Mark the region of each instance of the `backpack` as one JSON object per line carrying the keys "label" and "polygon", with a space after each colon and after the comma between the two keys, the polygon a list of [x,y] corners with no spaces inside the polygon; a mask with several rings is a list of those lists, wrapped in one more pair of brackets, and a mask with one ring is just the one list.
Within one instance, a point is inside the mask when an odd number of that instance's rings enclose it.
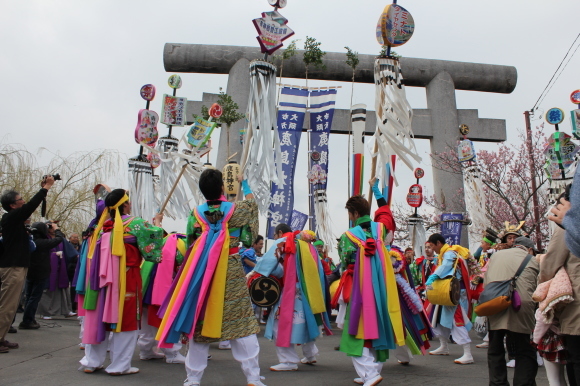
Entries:
{"label": "backpack", "polygon": [[521,264],[513,277],[507,280],[490,282],[486,285],[479,298],[479,305],[475,307],[475,313],[479,316],[491,316],[500,313],[512,305],[512,301],[515,294],[516,281],[523,271],[533,256],[528,254]]}

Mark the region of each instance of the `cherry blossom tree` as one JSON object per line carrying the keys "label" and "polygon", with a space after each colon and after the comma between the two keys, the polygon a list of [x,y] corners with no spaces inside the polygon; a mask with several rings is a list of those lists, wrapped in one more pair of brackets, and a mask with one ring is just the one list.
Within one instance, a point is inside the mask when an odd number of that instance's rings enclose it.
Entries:
{"label": "cherry blossom tree", "polygon": [[[491,228],[499,231],[505,228],[505,222],[516,223],[526,221],[522,229],[535,241],[538,236],[544,246],[549,237],[548,222],[544,215],[548,210],[549,202],[547,192],[549,182],[543,168],[545,163],[544,151],[547,141],[543,127],[537,127],[531,139],[532,143],[532,157],[530,158],[524,133],[519,134],[520,141],[511,144],[505,143],[499,144],[496,151],[480,150],[477,154],[477,162],[481,170],[481,177],[486,195],[486,201],[485,212]],[[463,168],[457,157],[456,148],[451,148],[446,152],[431,155],[433,166],[454,173],[461,174]],[[537,193],[540,217],[537,221],[534,217],[533,194]],[[426,202],[440,211],[446,210],[432,195]],[[536,193],[532,189],[532,178],[536,179]],[[539,224],[540,234],[536,232],[536,224]],[[457,194],[462,195],[463,191]]]}

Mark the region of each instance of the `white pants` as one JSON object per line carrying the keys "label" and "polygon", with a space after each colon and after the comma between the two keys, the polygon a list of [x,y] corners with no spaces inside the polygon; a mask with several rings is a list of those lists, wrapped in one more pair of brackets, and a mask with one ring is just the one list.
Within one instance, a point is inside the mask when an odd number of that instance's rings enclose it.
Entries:
{"label": "white pants", "polygon": [[[143,310],[143,317],[141,323],[141,329],[138,333],[138,340],[137,344],[140,349],[140,357],[148,357],[155,353],[154,349],[158,343],[155,339],[158,329],[148,324],[148,311],[146,307]],[[183,345],[179,342],[174,344],[172,348],[161,348],[161,351],[165,354],[166,358],[174,358],[180,350]]]}
{"label": "white pants", "polygon": [[394,354],[398,361],[403,362],[411,363],[413,360],[413,356],[409,348],[405,345],[406,346],[399,346],[394,350]]}
{"label": "white pants", "polygon": [[362,353],[361,357],[351,356],[356,371],[359,377],[365,382],[381,374],[383,363],[375,361],[375,350],[364,347]]}
{"label": "white pants", "polygon": [[433,328],[434,334],[438,337],[442,337],[449,340],[449,336],[452,335],[454,340],[458,345],[462,345],[466,344],[471,343],[471,340],[468,333],[467,329],[463,326],[456,326],[455,322],[454,322],[451,330],[441,325]]}
{"label": "white pants", "polygon": [[[259,354],[259,343],[256,335],[254,334],[246,337],[230,340],[232,354],[235,360],[241,363],[242,370],[247,379],[248,383],[260,381],[260,371],[258,358]],[[200,382],[207,364],[209,349],[209,344],[205,343],[197,343],[190,340],[189,349],[186,358],[185,364],[188,381]]]}
{"label": "white pants", "polygon": [[[127,371],[131,368],[131,361],[137,340],[137,331],[128,331],[126,332],[113,333],[110,344],[110,350],[111,364],[105,369],[109,373],[115,373]],[[98,368],[103,365],[106,358],[107,350],[107,341],[97,345],[87,344],[85,348],[85,355],[80,362],[82,366]]]}
{"label": "white pants", "polygon": [[[278,357],[279,363],[300,363],[300,359],[297,354],[294,348],[293,344],[289,347],[282,347],[276,346],[276,352]],[[319,353],[319,351],[314,341],[301,344],[304,356],[310,361],[315,360]],[[274,342],[277,338],[278,328],[278,320],[275,320],[273,326],[273,334]]]}

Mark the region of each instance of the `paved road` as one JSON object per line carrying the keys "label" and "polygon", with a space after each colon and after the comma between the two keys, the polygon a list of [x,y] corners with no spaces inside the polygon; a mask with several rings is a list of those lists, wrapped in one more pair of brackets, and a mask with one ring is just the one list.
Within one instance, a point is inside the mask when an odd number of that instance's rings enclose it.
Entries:
{"label": "paved road", "polygon": [[[140,374],[117,377],[108,376],[104,371],[88,374],[77,371],[83,353],[78,346],[79,325],[76,319],[58,319],[51,321],[39,321],[43,326],[38,330],[23,330],[15,334],[9,334],[9,338],[19,343],[21,348],[0,355],[0,386],[13,385],[80,385],[84,386],[101,385],[181,385],[186,376],[183,365],[166,363],[162,361],[140,361],[137,352],[133,359],[133,365],[140,368]],[[431,386],[478,385],[487,385],[486,350],[473,348],[476,364],[464,366],[454,364],[453,359],[460,356],[461,348],[456,345],[450,345],[451,355],[447,357],[420,356],[409,366],[401,366],[392,358],[385,365],[382,373],[384,380],[381,385],[427,385]],[[266,378],[265,383],[269,386],[354,385],[352,380],[356,375],[351,360],[342,353],[333,350],[339,339],[339,335],[322,338],[317,344],[322,354],[314,366],[300,365],[299,371],[283,373],[269,372],[268,367],[278,363],[273,344],[260,336],[262,373]],[[218,344],[212,344],[210,352],[213,356],[204,375],[202,385],[246,386],[244,377],[238,364],[232,357],[230,351],[216,349]],[[537,385],[548,385],[543,366],[538,372]],[[511,379],[514,370],[509,369]]]}

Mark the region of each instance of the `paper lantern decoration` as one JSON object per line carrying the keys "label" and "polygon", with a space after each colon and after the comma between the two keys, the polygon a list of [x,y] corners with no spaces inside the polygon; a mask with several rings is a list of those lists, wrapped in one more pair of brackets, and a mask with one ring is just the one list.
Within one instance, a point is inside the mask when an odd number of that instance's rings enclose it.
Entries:
{"label": "paper lantern decoration", "polygon": [[580,89],[573,91],[570,96],[570,99],[573,104],[575,104],[580,105]]}
{"label": "paper lantern decoration", "polygon": [[168,86],[174,89],[178,89],[181,88],[182,84],[182,80],[180,76],[178,75],[171,75],[168,80]]}
{"label": "paper lantern decoration", "polygon": [[138,122],[135,131],[135,139],[138,144],[145,144],[149,146],[154,146],[157,141],[159,135],[156,127],[159,120],[159,117],[157,113],[151,110],[141,109],[138,114]]}
{"label": "paper lantern decoration", "polygon": [[544,152],[547,160],[546,165],[546,170],[551,179],[563,179],[563,173],[567,175],[570,168],[574,162],[574,159],[580,148],[571,140],[571,136],[562,132],[555,132],[549,137],[547,146]]}
{"label": "paper lantern decoration", "polygon": [[156,90],[155,86],[151,84],[145,84],[140,90],[140,94],[143,99],[147,101],[151,101],[153,100],[155,96]]}
{"label": "paper lantern decoration", "polygon": [[545,119],[549,124],[556,125],[561,124],[564,119],[564,111],[558,108],[552,108],[547,111],[545,115]]}
{"label": "paper lantern decoration", "polygon": [[268,3],[272,6],[276,8],[284,8],[287,4],[287,0],[268,0]]}
{"label": "paper lantern decoration", "polygon": [[412,37],[415,26],[414,20],[411,14],[404,8],[396,4],[389,4],[384,9],[379,19],[376,30],[376,37],[379,44],[383,46],[396,47],[403,45]]}
{"label": "paper lantern decoration", "polygon": [[420,179],[423,178],[425,173],[423,169],[421,168],[416,168],[414,172],[414,176],[416,179]]}
{"label": "paper lantern decoration", "polygon": [[458,146],[458,158],[460,162],[465,162],[470,161],[476,158],[475,149],[472,141],[465,139],[460,142]]}
{"label": "paper lantern decoration", "polygon": [[151,167],[155,169],[161,165],[161,159],[158,155],[154,153],[151,153],[147,155],[147,158],[150,163]]}
{"label": "paper lantern decoration", "polygon": [[407,203],[412,207],[417,208],[421,206],[422,204],[423,197],[422,192],[422,186],[418,184],[413,184],[409,189],[409,191],[407,195]]}
{"label": "paper lantern decoration", "polygon": [[225,194],[234,195],[238,193],[240,183],[238,182],[238,178],[241,174],[241,170],[240,166],[235,161],[231,161],[223,168],[223,178]]}
{"label": "paper lantern decoration", "polygon": [[223,110],[222,106],[214,102],[208,111],[209,115],[213,118],[215,119],[219,118],[223,114]]}

